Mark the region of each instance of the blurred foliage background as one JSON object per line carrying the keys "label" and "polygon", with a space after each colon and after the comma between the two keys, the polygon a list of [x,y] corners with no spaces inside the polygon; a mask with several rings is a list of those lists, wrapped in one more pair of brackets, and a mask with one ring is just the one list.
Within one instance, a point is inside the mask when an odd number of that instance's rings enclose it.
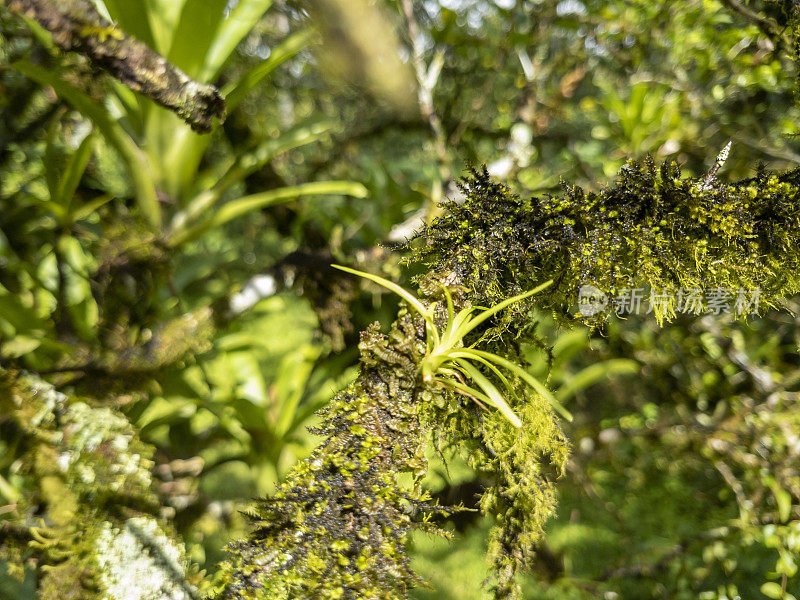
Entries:
{"label": "blurred foliage background", "polygon": [[[272,490],[286,469],[310,451],[315,411],[354,376],[358,330],[392,315],[396,301],[373,286],[362,289],[328,266],[336,261],[398,279],[401,253],[389,250],[436,214],[439,200],[458,196],[454,183],[466,163],[482,164],[523,196],[558,191],[563,180],[598,189],[631,157],[679,161],[687,174],[703,175],[729,139],[734,147],[720,178],[749,178],[760,161],[779,169],[798,163],[795,67],[785,36],[786,16],[775,3],[704,0],[648,1],[538,0],[97,0],[101,11],[200,81],[217,83],[228,101],[229,117],[205,137],[193,132],[176,117],[94,70],[81,58],[56,52],[45,35],[0,8],[0,368],[36,373],[62,391],[120,411],[155,450],[153,470],[163,511],[196,565],[212,576],[224,544],[246,531],[239,509]],[[532,351],[533,367],[577,418],[563,427],[575,446],[567,476],[560,481],[560,508],[524,589],[528,598],[792,598],[800,593],[800,485],[798,458],[800,451],[800,320],[788,308],[742,322],[719,316],[683,318],[660,329],[648,316],[612,321],[604,330],[560,329],[542,314],[538,333],[554,347],[550,363]],[[452,519],[455,542],[414,538],[415,564],[434,589],[415,592],[415,598],[481,599],[486,522],[470,512]],[[472,505],[483,480],[455,455],[425,482],[442,502]],[[18,469],[17,447],[0,435],[0,520],[13,517],[16,495],[37,486]],[[23,583],[0,573],[0,598],[35,598],[34,568]],[[774,31],[747,17],[754,13],[771,20]]]}

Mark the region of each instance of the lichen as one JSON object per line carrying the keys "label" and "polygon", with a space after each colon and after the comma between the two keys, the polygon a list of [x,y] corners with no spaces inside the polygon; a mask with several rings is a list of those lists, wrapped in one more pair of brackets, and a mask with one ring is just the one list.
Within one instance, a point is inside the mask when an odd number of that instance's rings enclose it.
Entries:
{"label": "lichen", "polygon": [[120,528],[108,523],[104,523],[96,540],[97,558],[100,569],[100,581],[105,593],[104,600],[189,600],[197,597],[196,591],[186,583],[185,560],[179,547],[165,535],[156,521],[150,518],[136,517],[127,520]]}
{"label": "lichen", "polygon": [[[6,559],[31,557],[38,566],[38,595],[42,599],[107,600],[181,600],[197,597],[193,587],[197,574],[189,570],[182,550],[158,518],[159,503],[151,482],[153,448],[141,441],[132,426],[122,414],[106,406],[95,406],[60,392],[36,376],[0,371],[0,429],[19,457],[12,463],[15,477],[25,483],[14,510],[0,519],[0,542]],[[15,552],[4,552],[13,540]],[[17,561],[15,573],[23,572]]]}

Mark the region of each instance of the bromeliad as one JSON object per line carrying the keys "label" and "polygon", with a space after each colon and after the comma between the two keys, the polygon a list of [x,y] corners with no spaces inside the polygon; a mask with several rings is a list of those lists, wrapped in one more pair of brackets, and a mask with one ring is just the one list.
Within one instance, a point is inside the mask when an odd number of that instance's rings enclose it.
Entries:
{"label": "bromeliad", "polygon": [[487,320],[507,307],[547,288],[552,284],[550,280],[529,291],[509,298],[489,308],[469,307],[462,309],[456,313],[452,296],[446,286],[442,286],[446,301],[447,321],[442,331],[436,324],[435,313],[437,303],[425,304],[410,291],[382,277],[339,265],[332,265],[336,268],[372,281],[397,294],[424,319],[426,326],[426,353],[419,366],[419,371],[423,381],[427,383],[437,383],[472,399],[481,406],[490,405],[497,409],[516,427],[521,427],[521,422],[508,403],[505,396],[491,380],[478,368],[478,364],[485,366],[494,374],[508,394],[515,395],[514,387],[501,368],[515,375],[548,400],[555,410],[570,421],[571,415],[542,383],[517,364],[494,353],[463,345],[464,338]]}

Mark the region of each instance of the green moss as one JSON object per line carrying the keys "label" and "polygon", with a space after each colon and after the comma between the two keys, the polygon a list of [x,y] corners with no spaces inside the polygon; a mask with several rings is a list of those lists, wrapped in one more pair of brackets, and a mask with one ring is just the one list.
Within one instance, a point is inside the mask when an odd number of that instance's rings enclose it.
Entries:
{"label": "green moss", "polygon": [[[534,303],[554,311],[562,320],[574,320],[579,288],[588,283],[611,295],[637,286],[674,294],[681,288],[761,289],[763,306],[773,306],[800,289],[800,168],[776,175],[760,169],[756,177],[731,184],[683,178],[676,163],[666,163],[658,168],[650,157],[641,162],[628,162],[621,170],[615,183],[595,193],[565,184],[562,196],[520,198],[506,187],[491,180],[486,171],[474,171],[460,183],[466,200],[447,204],[443,215],[419,234],[424,241],[415,251],[415,260],[438,272],[453,272],[478,303],[491,304],[554,277],[555,286],[515,310],[519,325],[527,319],[527,310]],[[655,316],[660,322],[675,315],[676,297],[654,305]],[[589,320],[597,322],[605,317],[601,314]]]}
{"label": "green moss", "polygon": [[326,438],[310,457],[295,467],[273,496],[259,501],[251,515],[255,529],[248,539],[230,545],[230,559],[223,565],[219,598],[285,599],[316,598],[324,599],[405,598],[410,587],[420,582],[412,570],[404,548],[411,529],[424,527],[427,514],[444,511],[430,503],[427,495],[417,487],[406,489],[399,482],[401,472],[422,473],[426,468],[424,450],[427,433],[417,417],[416,394],[417,380],[416,365],[424,350],[421,325],[407,313],[398,319],[388,337],[373,326],[361,335],[362,370],[356,382],[338,394],[324,412],[323,424],[314,432]]}
{"label": "green moss", "polygon": [[[562,471],[568,449],[546,398],[525,396],[525,386],[517,385],[514,401],[524,424],[517,428],[498,411],[485,411],[471,399],[423,380],[419,367],[426,353],[426,329],[422,317],[403,308],[388,334],[382,334],[376,324],[368,328],[361,336],[361,369],[357,381],[336,396],[321,416],[324,424],[315,431],[325,439],[309,458],[295,467],[273,496],[259,501],[251,515],[255,528],[248,538],[230,545],[230,558],[222,567],[215,597],[233,600],[408,598],[410,589],[423,583],[412,569],[406,546],[411,532],[417,529],[445,535],[432,518],[460,509],[435,506],[419,483],[427,472],[426,449],[433,438],[439,446],[467,446],[474,466],[496,481],[483,497],[483,509],[499,517],[490,556],[497,575],[497,598],[513,594],[515,573],[530,560],[534,545],[554,507],[552,479]],[[436,303],[439,320],[447,318],[442,284],[448,279],[433,275],[420,283],[427,303]],[[468,302],[461,287],[449,289],[457,305]]]}

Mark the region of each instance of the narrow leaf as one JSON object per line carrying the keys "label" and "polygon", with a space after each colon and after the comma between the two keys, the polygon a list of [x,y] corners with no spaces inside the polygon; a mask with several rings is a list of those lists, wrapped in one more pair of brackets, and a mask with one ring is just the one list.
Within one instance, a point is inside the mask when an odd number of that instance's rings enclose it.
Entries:
{"label": "narrow leaf", "polygon": [[44,155],[43,160],[43,164],[45,179],[51,201],[60,206],[58,190],[58,164],[55,141],[56,137],[56,132],[58,125],[57,121],[53,121],[48,128]]}
{"label": "narrow leaf", "polygon": [[224,18],[224,12],[229,0],[186,0],[183,7],[178,23],[173,34],[172,43],[167,57],[169,61],[183,70],[191,77],[197,79],[199,75],[206,56],[213,41],[218,34]]}
{"label": "narrow leaf", "polygon": [[532,387],[536,391],[550,402],[554,409],[569,421],[572,421],[573,417],[543,384],[517,364],[496,354],[471,348],[470,351],[511,371],[522,379]]}
{"label": "narrow leaf", "polygon": [[459,337],[463,337],[482,323],[508,306],[521,300],[531,296],[545,289],[551,285],[554,281],[550,280],[533,289],[507,299],[483,311],[470,321],[468,326],[461,332]]}
{"label": "narrow leaf", "polygon": [[259,209],[284,201],[291,200],[304,195],[348,195],[361,198],[365,197],[368,192],[361,184],[345,181],[323,181],[285,187],[261,193],[246,196],[227,203],[205,220],[173,230],[169,238],[169,244],[174,247],[191,240],[195,239],[210,229],[221,226],[229,221],[254,210]]}
{"label": "narrow leaf", "polygon": [[335,122],[328,120],[314,120],[309,122],[299,123],[274,138],[267,139],[259,144],[253,149],[245,153],[221,176],[213,187],[216,193],[220,195],[232,186],[263,166],[278,154],[318,141],[327,135],[335,127]]}
{"label": "narrow leaf", "polygon": [[628,359],[613,359],[611,360],[595,363],[583,369],[576,374],[568,378],[564,384],[558,390],[556,396],[562,402],[576,394],[576,393],[613,374],[634,374],[640,372],[641,366],[636,361]]}
{"label": "narrow leaf", "polygon": [[113,199],[113,195],[109,194],[104,194],[77,207],[73,210],[70,216],[72,222],[80,220],[89,216],[99,208]]}
{"label": "narrow leaf", "polygon": [[219,27],[206,55],[202,70],[199,75],[200,81],[213,81],[217,76],[238,45],[252,29],[272,4],[272,0],[240,0]]}
{"label": "narrow leaf", "polygon": [[434,381],[443,385],[450,387],[467,395],[472,396],[490,406],[494,405],[493,404],[492,400],[482,392],[471,387],[460,383],[457,381],[450,379],[436,377]]}
{"label": "narrow leaf", "polygon": [[492,383],[479,370],[463,359],[457,359],[454,363],[478,385],[491,400],[492,405],[499,410],[515,427],[521,427],[522,424],[519,418],[506,402],[502,395]]}
{"label": "narrow leaf", "polygon": [[246,73],[236,81],[229,84],[222,89],[222,94],[225,98],[228,112],[232,112],[249,92],[260,82],[280,65],[294,56],[307,45],[312,34],[309,30],[296,33],[290,36],[283,42],[272,50],[269,57]]}
{"label": "narrow leaf", "polygon": [[135,37],[147,45],[152,48],[156,47],[155,41],[150,26],[147,9],[142,1],[131,0],[104,0],[104,4],[113,20],[127,33]]}
{"label": "narrow leaf", "polygon": [[93,150],[93,144],[94,140],[92,132],[84,138],[79,146],[68,160],[59,188],[58,201],[61,205],[65,207],[65,213],[69,216],[72,200],[75,192],[85,171]]}
{"label": "narrow leaf", "polygon": [[452,352],[447,355],[453,358],[458,358],[477,361],[483,364],[491,370],[495,375],[510,392],[513,392],[513,388],[508,380],[500,370],[492,362],[485,358],[471,352],[471,349],[463,349],[465,350]]}
{"label": "narrow leaf", "polygon": [[332,267],[370,280],[400,296],[420,314],[430,326],[436,328],[432,316],[429,311],[422,302],[404,288],[380,276],[360,271],[341,265],[333,264]]}
{"label": "narrow leaf", "polygon": [[150,176],[150,169],[145,156],[119,124],[113,120],[104,107],[75,86],[66,82],[55,72],[43,68],[26,61],[18,61],[9,66],[41,84],[51,86],[57,94],[85,116],[90,119],[107,141],[121,156],[128,168],[135,188],[137,203],[144,216],[156,227],[160,227],[160,209],[153,181]]}
{"label": "narrow leaf", "polygon": [[161,54],[166,55],[171,48],[178,21],[182,11],[185,0],[143,0],[147,7],[147,14],[150,27],[156,45],[155,48]]}

